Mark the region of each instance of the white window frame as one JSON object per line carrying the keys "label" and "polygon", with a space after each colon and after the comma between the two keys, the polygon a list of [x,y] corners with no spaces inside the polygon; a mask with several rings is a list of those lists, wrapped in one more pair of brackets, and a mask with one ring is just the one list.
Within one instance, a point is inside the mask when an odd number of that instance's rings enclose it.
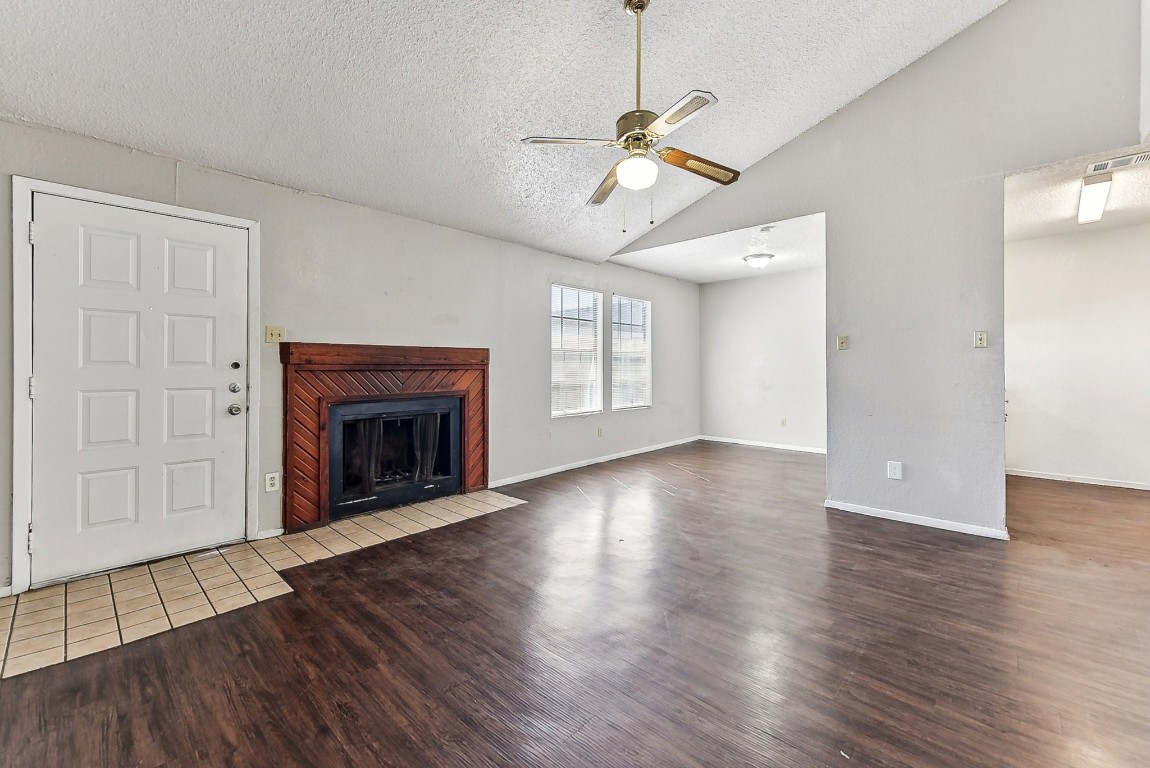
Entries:
{"label": "white window frame", "polygon": [[[652,407],[654,402],[653,371],[653,349],[652,330],[653,326],[652,315],[653,304],[650,300],[619,294],[611,294],[610,336],[612,345],[611,360],[611,390],[612,396],[611,411],[618,411],[638,410]],[[617,405],[615,395],[615,388],[618,372],[615,365],[615,357],[618,352],[616,348],[616,325],[614,312],[616,300],[624,300],[632,302],[643,302],[646,306],[646,322],[645,326],[646,340],[646,363],[647,401],[643,403],[630,405]]]}
{"label": "white window frame", "polygon": [[[576,286],[560,282],[552,281],[550,285],[552,294],[556,288],[592,293],[597,297],[597,307],[596,316],[593,321],[596,332],[595,369],[594,380],[596,398],[591,408],[585,410],[561,412],[556,412],[554,408],[554,395],[552,390],[551,415],[553,419],[566,418],[599,414],[603,413],[604,389],[604,357],[603,336],[604,296],[603,292],[590,288]],[[550,367],[552,378],[552,387],[554,387],[554,353],[563,349],[557,350],[552,340],[551,349],[552,357]],[[550,316],[551,320],[556,319],[552,308]]]}

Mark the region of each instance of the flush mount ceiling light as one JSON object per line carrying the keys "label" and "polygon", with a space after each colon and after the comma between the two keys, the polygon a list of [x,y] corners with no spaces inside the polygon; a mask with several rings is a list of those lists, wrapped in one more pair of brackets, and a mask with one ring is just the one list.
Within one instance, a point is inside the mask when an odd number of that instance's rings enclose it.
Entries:
{"label": "flush mount ceiling light", "polygon": [[1083,178],[1080,200],[1078,219],[1079,224],[1099,222],[1103,217],[1112,181],[1112,174],[1107,173]]}
{"label": "flush mount ceiling light", "polygon": [[750,254],[743,259],[750,268],[760,269],[767,267],[769,263],[776,255],[762,252],[758,254]]}

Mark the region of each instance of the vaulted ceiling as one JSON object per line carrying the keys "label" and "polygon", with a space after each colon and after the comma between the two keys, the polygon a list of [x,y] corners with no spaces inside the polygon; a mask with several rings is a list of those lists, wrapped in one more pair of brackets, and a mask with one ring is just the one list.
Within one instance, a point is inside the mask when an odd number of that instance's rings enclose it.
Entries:
{"label": "vaulted ceiling", "polygon": [[[187,161],[596,262],[602,261],[649,229],[650,209],[661,222],[714,189],[714,184],[665,165],[652,192],[618,192],[599,209],[583,205],[621,152],[602,148],[519,145],[523,135],[614,137],[614,120],[634,105],[634,26],[619,0],[554,0],[548,3],[450,2],[399,3],[392,0],[287,0],[277,3],[111,0],[13,1],[0,6],[5,42],[0,48],[0,115],[43,123]],[[644,18],[644,107],[660,112],[694,88],[712,91],[720,102],[665,142],[739,169],[749,166],[1005,2],[999,0],[655,0]]]}

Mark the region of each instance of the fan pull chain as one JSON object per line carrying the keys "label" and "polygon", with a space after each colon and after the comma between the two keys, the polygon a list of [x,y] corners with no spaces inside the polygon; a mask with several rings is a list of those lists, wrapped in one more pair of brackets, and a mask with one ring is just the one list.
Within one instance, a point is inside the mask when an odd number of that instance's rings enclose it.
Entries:
{"label": "fan pull chain", "polygon": [[649,223],[654,226],[653,203],[654,187],[652,186],[649,190],[650,217]]}
{"label": "fan pull chain", "polygon": [[627,202],[629,195],[623,194],[623,232],[626,233],[627,231]]}

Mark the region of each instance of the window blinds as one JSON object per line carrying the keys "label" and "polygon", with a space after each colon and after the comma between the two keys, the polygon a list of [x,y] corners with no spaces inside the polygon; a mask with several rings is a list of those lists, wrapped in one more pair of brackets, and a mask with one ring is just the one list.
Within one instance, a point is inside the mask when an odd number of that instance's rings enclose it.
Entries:
{"label": "window blinds", "polygon": [[553,284],[551,294],[551,411],[553,417],[595,412],[602,409],[601,380],[601,294],[594,291]]}
{"label": "window blinds", "polygon": [[652,402],[650,322],[650,302],[621,296],[612,296],[612,410],[650,406]]}

